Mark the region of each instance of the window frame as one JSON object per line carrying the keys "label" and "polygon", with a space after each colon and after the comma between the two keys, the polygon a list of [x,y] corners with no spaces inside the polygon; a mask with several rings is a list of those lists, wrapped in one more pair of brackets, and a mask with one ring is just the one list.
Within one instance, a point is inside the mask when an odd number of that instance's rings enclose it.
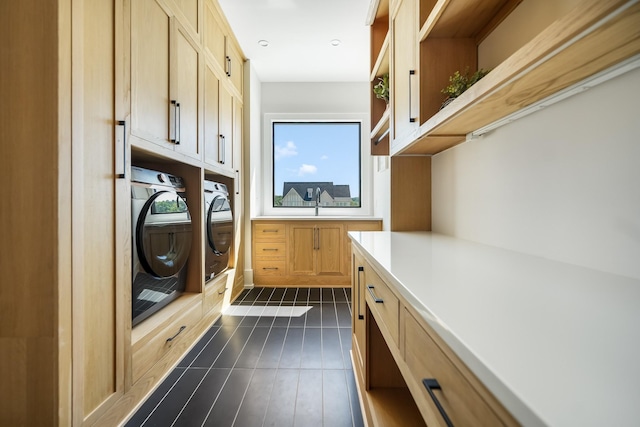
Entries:
{"label": "window frame", "polygon": [[262,180],[262,210],[264,216],[314,216],[314,209],[307,207],[273,207],[273,182],[274,178],[273,159],[273,122],[300,123],[318,123],[322,122],[333,123],[359,123],[360,127],[360,207],[343,207],[333,206],[319,209],[318,217],[357,216],[370,216],[372,211],[372,184],[370,146],[366,129],[368,129],[368,115],[355,113],[320,114],[316,113],[265,113],[263,125],[262,163],[263,169],[261,174]]}

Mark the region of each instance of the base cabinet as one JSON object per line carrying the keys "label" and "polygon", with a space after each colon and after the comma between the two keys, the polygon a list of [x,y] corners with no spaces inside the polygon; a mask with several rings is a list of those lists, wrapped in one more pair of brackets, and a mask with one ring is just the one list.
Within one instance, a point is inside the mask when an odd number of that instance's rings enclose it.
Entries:
{"label": "base cabinet", "polygon": [[350,285],[351,270],[350,265],[350,247],[347,235],[348,231],[374,231],[383,229],[381,220],[362,220],[352,221],[323,219],[317,221],[304,219],[283,221],[275,220],[253,220],[252,229],[252,243],[254,284],[258,286],[303,286],[344,287]]}
{"label": "base cabinet", "polygon": [[471,426],[513,426],[520,425],[516,421],[446,345],[384,276],[374,268],[364,253],[354,247],[352,259],[352,361],[358,389],[363,405],[363,415],[371,426],[445,426],[450,425]]}

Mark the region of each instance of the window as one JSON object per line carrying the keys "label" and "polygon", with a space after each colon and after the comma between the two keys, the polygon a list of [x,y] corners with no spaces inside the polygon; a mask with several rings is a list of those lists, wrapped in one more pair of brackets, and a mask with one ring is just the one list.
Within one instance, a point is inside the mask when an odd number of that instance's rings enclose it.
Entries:
{"label": "window", "polygon": [[306,122],[272,121],[272,160],[273,164],[272,197],[273,208],[312,207],[319,206],[325,208],[361,208],[361,122],[328,122],[310,121]]}

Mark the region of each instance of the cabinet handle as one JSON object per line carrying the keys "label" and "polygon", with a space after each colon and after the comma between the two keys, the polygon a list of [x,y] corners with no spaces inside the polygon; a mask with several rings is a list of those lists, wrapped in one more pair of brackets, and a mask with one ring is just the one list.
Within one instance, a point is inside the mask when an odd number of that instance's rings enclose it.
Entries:
{"label": "cabinet handle", "polygon": [[361,290],[360,273],[364,272],[364,267],[362,266],[358,266],[357,280],[358,286],[358,319],[362,320],[364,317],[361,313],[361,300],[360,298],[361,294]]}
{"label": "cabinet handle", "polygon": [[278,251],[278,249],[276,248],[264,248],[261,250],[266,251]]}
{"label": "cabinet handle", "polygon": [[122,120],[118,120],[120,121],[117,121],[117,125],[123,127],[122,146],[123,154],[122,153],[123,160],[122,164],[123,170],[124,171],[116,176],[120,179],[122,179],[126,178],[127,163],[126,162],[126,148],[127,150],[126,143],[126,121]]}
{"label": "cabinet handle", "polygon": [[229,288],[225,287],[222,291],[218,292],[218,295],[220,295],[224,294],[227,290]]}
{"label": "cabinet handle", "polygon": [[276,229],[263,229],[263,233],[269,232],[273,232],[276,233],[280,230]]}
{"label": "cabinet handle", "polygon": [[367,288],[371,295],[375,303],[384,303],[384,300],[380,298],[377,297],[374,292],[374,286],[372,285],[367,285]]}
{"label": "cabinet handle", "polygon": [[226,60],[227,66],[226,75],[229,77],[231,77],[231,58],[228,56],[226,56]]}
{"label": "cabinet handle", "polygon": [[277,270],[280,268],[276,267],[264,267],[261,269],[266,270]]}
{"label": "cabinet handle", "polygon": [[453,427],[453,424],[444,409],[435,395],[433,390],[441,390],[441,387],[436,379],[431,378],[429,379],[423,379],[423,384],[433,401],[439,411],[445,422],[448,427]]}
{"label": "cabinet handle", "polygon": [[219,147],[218,154],[218,161],[221,165],[225,163],[225,152],[224,154],[225,146],[225,138],[223,134],[219,134],[219,138],[218,145],[219,143],[218,149]]}
{"label": "cabinet handle", "polygon": [[409,123],[413,123],[417,120],[413,117],[412,112],[412,76],[415,75],[415,70],[409,70]]}
{"label": "cabinet handle", "polygon": [[166,342],[170,342],[174,340],[185,328],[186,330],[186,326],[182,325],[179,330],[175,335],[171,337],[166,339]]}
{"label": "cabinet handle", "polygon": [[236,189],[235,194],[238,195],[240,194],[240,177],[239,170],[236,170],[236,179],[234,184]]}
{"label": "cabinet handle", "polygon": [[174,113],[173,118],[173,128],[174,132],[173,133],[173,137],[170,141],[176,145],[180,145],[180,103],[175,100],[171,100],[171,103],[173,106]]}

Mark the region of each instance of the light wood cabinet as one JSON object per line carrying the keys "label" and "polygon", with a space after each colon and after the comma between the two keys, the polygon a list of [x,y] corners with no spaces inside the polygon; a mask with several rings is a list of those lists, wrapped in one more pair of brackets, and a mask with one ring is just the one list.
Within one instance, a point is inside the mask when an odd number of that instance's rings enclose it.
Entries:
{"label": "light wood cabinet", "polygon": [[392,113],[392,140],[407,136],[418,127],[418,114],[417,99],[419,80],[419,73],[416,62],[416,38],[418,22],[417,13],[417,0],[401,0],[397,13],[392,18],[391,28],[392,36],[392,46],[390,86],[394,89],[391,91]]}
{"label": "light wood cabinet", "polygon": [[445,416],[453,425],[516,426],[517,422],[419,315],[407,299],[403,297],[381,271],[377,270],[365,254],[357,248],[353,248],[352,310],[352,356],[358,389],[364,405],[363,412],[368,424],[374,426],[446,426]]}
{"label": "light wood cabinet", "polygon": [[343,263],[342,259],[343,246],[343,228],[341,223],[326,223],[312,224],[301,223],[290,225],[288,245],[290,249],[289,266],[289,275],[343,275]]}
{"label": "light wood cabinet", "polygon": [[382,225],[380,220],[345,221],[324,219],[316,221],[310,220],[290,221],[253,220],[253,254],[254,284],[262,286],[317,286],[336,287],[349,286],[351,273],[350,262],[350,250],[346,249],[348,231],[361,230],[381,230]]}
{"label": "light wood cabinet", "polygon": [[200,99],[201,61],[200,48],[183,25],[177,20],[168,7],[156,0],[143,0],[131,3],[131,128],[132,144],[147,148],[146,142],[150,142],[168,150],[173,150],[194,158],[201,158],[201,152],[199,143],[200,135],[201,112]]}
{"label": "light wood cabinet", "polygon": [[[233,161],[234,128],[235,120],[233,109],[234,102],[233,97],[225,85],[221,83],[218,76],[215,72],[213,66],[208,60],[205,67],[204,92],[204,115],[205,119],[203,140],[204,146],[204,160],[207,164],[215,165],[216,169],[232,171],[234,166]],[[241,115],[237,120],[242,123]],[[239,137],[241,142],[241,134]]]}
{"label": "light wood cabinet", "polygon": [[[541,102],[546,103],[550,97],[640,53],[640,37],[631,29],[640,26],[640,4],[627,0],[602,1],[591,0],[577,4],[575,8],[559,16],[550,25],[546,25],[532,38],[520,41],[518,48],[508,52],[492,52],[492,56],[505,59],[491,66],[491,72],[471,88],[443,108],[445,97],[440,91],[449,84],[449,77],[456,71],[464,73],[468,66],[470,74],[476,70],[480,60],[478,47],[506,20],[513,16],[513,12],[522,0],[503,1],[454,0],[434,2],[421,0],[419,6],[419,31],[411,46],[418,42],[419,90],[414,95],[419,104],[419,128],[409,134],[395,132],[389,154],[435,154],[465,141],[469,134],[485,132],[487,127],[525,108]],[[403,93],[401,75],[393,78],[392,92]],[[411,54],[395,56],[392,61],[411,61]],[[392,62],[392,73],[400,68]],[[394,103],[393,108],[405,108],[400,104]],[[398,118],[403,112],[392,112]],[[393,40],[394,48],[399,44]]]}
{"label": "light wood cabinet", "polygon": [[[203,279],[202,177],[216,173],[201,159],[204,81],[202,0],[85,1],[33,2],[8,2],[0,17],[7,62],[1,82],[2,92],[15,101],[2,105],[3,131],[14,144],[3,144],[2,155],[9,165],[6,179],[12,190],[12,202],[0,208],[3,223],[11,224],[3,235],[10,250],[2,259],[3,280],[15,284],[0,292],[0,375],[0,425],[105,426],[120,425],[216,319],[226,301],[224,277],[233,282],[237,276],[233,267],[205,290]],[[133,163],[177,174],[187,181],[188,202],[196,229],[188,265],[186,293],[161,311],[135,327],[131,327],[131,203],[130,168]],[[170,99],[180,100],[181,145],[169,143],[173,122]],[[237,120],[241,120],[243,102],[232,88],[231,110],[238,107]],[[234,189],[234,173],[227,171],[218,177]],[[232,153],[238,169],[242,163],[242,150]],[[242,235],[237,235],[236,245],[242,244]]]}
{"label": "light wood cabinet", "polygon": [[238,96],[242,97],[243,89],[243,65],[244,61],[240,50],[232,37],[229,36],[230,30],[226,24],[219,18],[222,14],[216,1],[207,0],[205,3],[205,27],[204,44],[206,52],[214,59],[217,66],[224,74],[231,85],[235,90]]}

